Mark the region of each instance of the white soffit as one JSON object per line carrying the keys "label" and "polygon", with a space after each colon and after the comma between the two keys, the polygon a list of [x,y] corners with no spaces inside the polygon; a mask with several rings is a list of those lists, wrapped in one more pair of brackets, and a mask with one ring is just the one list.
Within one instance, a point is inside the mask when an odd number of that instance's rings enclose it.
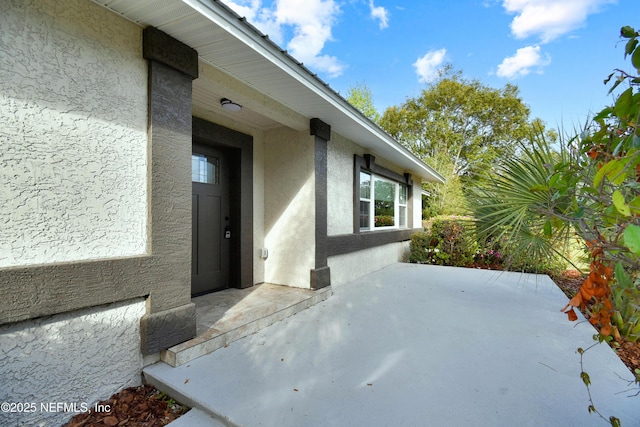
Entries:
{"label": "white soffit", "polygon": [[221,2],[214,0],[92,0],[97,3],[144,27],[153,26],[197,50],[200,60],[220,69],[251,87],[304,116],[310,119],[316,117],[331,125],[333,130],[360,145],[404,168],[427,181],[442,181],[442,177],[421,161],[353,107],[343,98],[311,72]]}

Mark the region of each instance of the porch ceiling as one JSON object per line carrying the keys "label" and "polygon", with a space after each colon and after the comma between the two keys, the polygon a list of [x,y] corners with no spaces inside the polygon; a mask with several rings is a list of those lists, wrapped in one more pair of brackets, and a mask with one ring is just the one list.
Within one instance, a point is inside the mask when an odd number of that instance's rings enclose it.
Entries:
{"label": "porch ceiling", "polygon": [[316,117],[330,124],[333,130],[427,181],[442,181],[441,177],[354,108],[349,103],[314,74],[218,0],[97,0],[93,1],[144,27],[154,26],[198,51],[200,61],[207,63],[246,85],[253,90],[270,98],[299,114],[295,118],[265,107],[265,103],[254,97],[235,93],[233,98],[228,94],[216,93],[216,89],[206,84],[206,79],[197,79],[194,83],[194,111],[211,112],[226,114],[219,106],[219,99],[226,96],[243,105],[242,116],[234,115],[232,119],[245,121],[258,128],[264,129],[284,125],[300,130],[308,128],[308,120]]}

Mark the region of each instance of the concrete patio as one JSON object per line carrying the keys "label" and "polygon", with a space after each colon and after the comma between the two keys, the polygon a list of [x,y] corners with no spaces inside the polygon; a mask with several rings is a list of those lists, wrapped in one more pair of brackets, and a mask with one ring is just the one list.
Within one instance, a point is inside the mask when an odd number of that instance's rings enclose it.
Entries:
{"label": "concrete patio", "polygon": [[[199,425],[290,426],[599,426],[607,424],[596,415],[588,413],[588,393],[580,377],[580,359],[575,349],[590,347],[595,330],[586,322],[570,323],[560,310],[568,300],[548,276],[408,264],[396,264],[352,282],[334,287],[330,298],[214,352],[175,368],[160,362],[143,370],[146,380],[183,402],[199,409]],[[607,417],[613,415],[621,419],[623,426],[640,425],[640,397],[629,397],[634,377],[607,345],[599,345],[585,353],[585,369],[591,377],[593,398],[597,409]]]}

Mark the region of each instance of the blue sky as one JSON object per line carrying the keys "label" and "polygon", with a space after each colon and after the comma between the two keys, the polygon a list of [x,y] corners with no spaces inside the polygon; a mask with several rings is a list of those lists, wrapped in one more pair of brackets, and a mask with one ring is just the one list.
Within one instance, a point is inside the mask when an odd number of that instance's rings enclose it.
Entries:
{"label": "blue sky", "polygon": [[531,108],[531,118],[538,117],[554,128],[562,125],[566,131],[583,123],[590,112],[596,112],[612,102],[603,81],[614,68],[630,69],[629,61],[624,60],[624,43],[619,42],[619,30],[622,25],[640,26],[640,0],[292,0],[226,0],[227,4],[318,75],[344,96],[350,87],[363,82],[371,89],[376,107],[381,114],[388,106],[399,105],[409,97],[417,97],[445,64],[450,64],[468,79],[477,79],[491,87],[500,88],[509,83],[519,86],[522,99]]}

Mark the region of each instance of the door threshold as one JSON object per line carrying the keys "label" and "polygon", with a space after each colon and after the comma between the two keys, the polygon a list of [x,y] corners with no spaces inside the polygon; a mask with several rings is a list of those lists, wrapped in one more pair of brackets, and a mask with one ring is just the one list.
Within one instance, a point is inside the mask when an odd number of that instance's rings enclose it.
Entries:
{"label": "door threshold", "polygon": [[161,352],[161,360],[174,367],[182,365],[190,361],[224,347],[232,342],[254,333],[274,323],[287,318],[328,298],[332,293],[330,287],[314,290],[270,284],[261,284],[245,289],[229,289],[193,298],[192,302],[196,304],[196,337]]}

